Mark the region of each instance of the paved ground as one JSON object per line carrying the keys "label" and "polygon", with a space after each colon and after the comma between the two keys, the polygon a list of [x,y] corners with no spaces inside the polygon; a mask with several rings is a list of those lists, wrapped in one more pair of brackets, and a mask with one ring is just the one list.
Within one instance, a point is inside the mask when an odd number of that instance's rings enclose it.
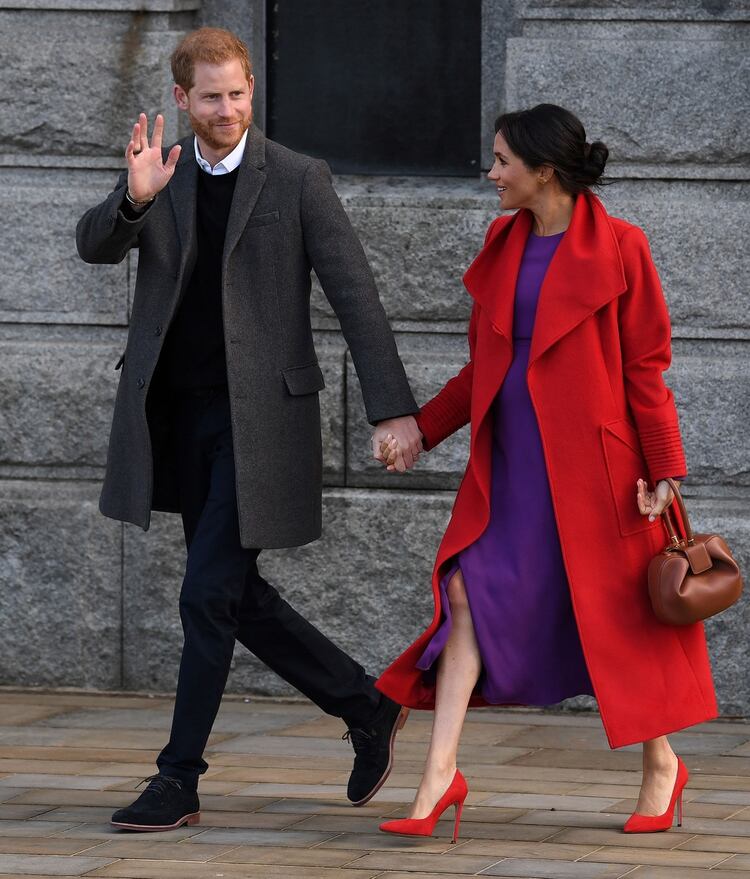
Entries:
{"label": "paved ground", "polygon": [[458,845],[450,846],[448,821],[440,824],[435,838],[420,840],[390,837],[376,831],[380,816],[401,816],[412,796],[426,748],[430,715],[413,712],[399,739],[396,768],[388,785],[369,806],[354,810],[344,798],[351,756],[339,723],[306,705],[226,699],[209,746],[210,769],[201,784],[203,816],[199,826],[161,834],[134,834],[109,828],[111,810],[132,800],[135,783],[153,771],[153,760],[169,729],[171,702],[162,699],[104,695],[16,693],[0,691],[0,874],[4,876],[72,876],[195,879],[277,877],[288,879],[415,879],[481,876],[551,879],[689,879],[750,877],[750,724],[726,721],[703,725],[672,739],[691,771],[684,826],[667,833],[625,837],[620,828],[635,802],[641,757],[637,750],[609,751],[597,717],[512,710],[471,712],[460,762],[471,788]]}

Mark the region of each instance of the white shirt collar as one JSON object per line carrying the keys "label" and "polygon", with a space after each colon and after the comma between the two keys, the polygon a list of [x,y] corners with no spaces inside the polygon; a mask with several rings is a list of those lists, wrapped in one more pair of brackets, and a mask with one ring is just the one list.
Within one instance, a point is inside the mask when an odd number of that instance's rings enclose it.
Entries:
{"label": "white shirt collar", "polygon": [[194,147],[196,160],[201,169],[207,173],[216,176],[230,173],[236,169],[240,164],[244,153],[248,131],[246,130],[236,147],[223,159],[213,167],[201,156],[198,144],[197,137],[194,138]]}

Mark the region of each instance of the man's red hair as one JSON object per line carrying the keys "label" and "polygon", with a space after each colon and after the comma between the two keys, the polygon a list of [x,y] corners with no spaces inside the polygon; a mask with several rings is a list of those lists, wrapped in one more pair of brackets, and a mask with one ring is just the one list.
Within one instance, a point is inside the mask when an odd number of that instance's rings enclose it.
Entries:
{"label": "man's red hair", "polygon": [[191,32],[184,37],[171,55],[171,69],[175,83],[182,87],[187,94],[194,84],[194,69],[197,61],[215,65],[223,64],[236,58],[241,62],[248,82],[252,74],[252,66],[247,47],[244,42],[229,30],[218,28],[204,27]]}

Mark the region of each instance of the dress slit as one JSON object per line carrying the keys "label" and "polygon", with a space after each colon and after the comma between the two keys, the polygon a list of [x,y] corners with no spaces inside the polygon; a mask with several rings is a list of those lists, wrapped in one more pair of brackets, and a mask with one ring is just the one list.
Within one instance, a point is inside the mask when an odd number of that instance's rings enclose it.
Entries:
{"label": "dress slit", "polygon": [[514,300],[513,359],[493,405],[493,437],[490,518],[486,529],[474,543],[463,549],[440,579],[441,623],[416,665],[431,678],[435,673],[435,665],[450,635],[452,623],[446,585],[459,568],[462,572],[482,662],[482,673],[477,686],[484,700],[491,704],[549,705],[579,694],[594,695],[573,612],[552,503],[542,443],[526,379],[536,307],[544,276],[564,233],[543,237],[530,233],[521,263]]}

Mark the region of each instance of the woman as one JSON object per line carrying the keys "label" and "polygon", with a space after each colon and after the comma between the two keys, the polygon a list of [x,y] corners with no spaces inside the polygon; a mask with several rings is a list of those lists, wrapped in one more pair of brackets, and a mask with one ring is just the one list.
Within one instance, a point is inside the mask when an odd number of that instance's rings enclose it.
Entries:
{"label": "woman", "polygon": [[[430,628],[383,673],[377,687],[404,706],[436,710],[425,771],[408,819],[383,823],[382,831],[429,835],[442,810],[456,805],[455,838],[467,789],[455,761],[467,705],[506,704],[547,705],[578,694],[595,694],[611,748],[643,741],[643,780],[636,809],[625,825],[626,833],[669,829],[688,774],[665,734],[716,716],[717,708],[702,624],[675,628],[658,623],[652,612],[644,579],[648,562],[666,543],[658,515],[673,499],[665,477],[683,478],[686,468],[673,396],[661,378],[670,361],[670,326],[665,302],[643,231],[609,215],[590,189],[600,183],[609,151],[603,143],[587,144],[582,123],[564,108],[545,104],[497,119],[494,166],[487,176],[497,188],[501,210],[518,210],[491,223],[483,248],[463,278],[474,302],[469,329],[470,362],[418,413],[426,451],[471,421],[470,457],[435,564],[433,582],[436,611]],[[400,461],[393,441],[381,450],[391,469]]]}

